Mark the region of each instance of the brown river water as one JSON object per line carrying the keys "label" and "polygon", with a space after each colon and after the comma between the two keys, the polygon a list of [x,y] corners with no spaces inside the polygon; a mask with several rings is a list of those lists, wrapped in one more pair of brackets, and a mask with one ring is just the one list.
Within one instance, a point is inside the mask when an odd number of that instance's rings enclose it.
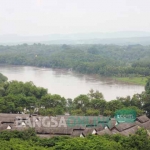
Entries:
{"label": "brown river water", "polygon": [[31,81],[37,86],[43,87],[48,89],[49,93],[56,94],[58,94],[65,97],[66,98],[74,98],[81,94],[86,94],[88,93],[90,89],[97,90],[99,90],[102,94],[103,92],[104,97],[107,101],[112,100],[117,98],[115,97],[122,97],[131,96],[135,94],[140,93],[145,90],[143,86],[142,86],[123,83],[118,82],[112,79],[102,77],[98,77],[94,75],[85,75],[66,70],[60,69],[41,68],[35,67],[21,66],[17,66],[1,65],[0,68],[0,72],[6,76],[7,76],[9,81],[13,80],[24,81],[22,82]]}

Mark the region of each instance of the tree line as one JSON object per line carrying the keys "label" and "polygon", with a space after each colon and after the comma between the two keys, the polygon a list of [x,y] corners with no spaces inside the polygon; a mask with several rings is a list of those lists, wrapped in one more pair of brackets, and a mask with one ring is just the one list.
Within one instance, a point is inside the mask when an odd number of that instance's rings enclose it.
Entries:
{"label": "tree line", "polygon": [[79,72],[83,73],[92,74],[99,74],[103,76],[117,76],[121,77],[130,76],[150,76],[150,46],[134,45],[123,46],[111,45],[84,45],[47,45],[38,43],[40,44],[35,44],[31,45],[25,44],[13,46],[0,46],[0,62],[1,64],[24,65],[42,67],[59,68],[72,69]]}

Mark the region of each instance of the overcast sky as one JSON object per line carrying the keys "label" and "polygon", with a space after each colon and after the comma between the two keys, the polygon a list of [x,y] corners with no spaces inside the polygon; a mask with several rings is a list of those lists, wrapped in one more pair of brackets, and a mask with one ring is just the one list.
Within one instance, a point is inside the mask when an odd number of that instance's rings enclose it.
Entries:
{"label": "overcast sky", "polygon": [[5,34],[31,35],[35,35],[56,34],[54,33],[63,34],[73,33],[100,32],[128,31],[150,31],[150,0],[0,0],[0,35]]}

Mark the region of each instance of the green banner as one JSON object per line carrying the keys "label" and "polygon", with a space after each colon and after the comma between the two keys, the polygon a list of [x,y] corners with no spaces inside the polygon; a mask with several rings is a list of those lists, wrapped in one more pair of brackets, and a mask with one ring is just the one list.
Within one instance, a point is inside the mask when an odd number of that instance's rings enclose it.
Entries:
{"label": "green banner", "polygon": [[134,122],[136,119],[136,111],[131,109],[123,109],[121,110],[117,110],[115,113],[115,119],[120,123],[126,122],[127,123]]}

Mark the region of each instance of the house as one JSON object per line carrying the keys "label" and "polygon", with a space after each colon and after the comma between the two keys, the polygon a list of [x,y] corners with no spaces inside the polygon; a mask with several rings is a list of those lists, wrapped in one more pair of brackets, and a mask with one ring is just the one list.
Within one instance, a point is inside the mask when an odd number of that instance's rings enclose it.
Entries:
{"label": "house", "polygon": [[146,115],[145,115],[141,115],[143,116],[137,117],[136,121],[141,122],[139,123],[144,123],[150,120],[149,119]]}
{"label": "house", "polygon": [[134,123],[121,123],[117,125],[111,129],[112,134],[120,134],[128,136],[131,134],[137,133],[135,132],[140,128]]}
{"label": "house", "polygon": [[96,128],[87,128],[81,133],[80,137],[85,137],[91,134],[95,135],[97,133],[95,129]]}
{"label": "house", "polygon": [[3,124],[14,124],[15,120],[15,118],[12,118],[9,117],[5,118],[0,118],[0,123]]}
{"label": "house", "polygon": [[[99,116],[66,116],[68,115],[62,116],[55,116],[57,117],[49,116],[39,116],[36,114],[32,115],[26,114],[4,114],[0,113],[0,131],[6,130],[10,131],[11,130],[15,130],[22,131],[27,129],[30,127],[34,127],[36,132],[39,137],[48,137],[48,138],[56,136],[64,136],[81,137],[85,137],[90,134],[98,135],[111,134],[121,134],[127,136],[131,135],[129,134],[134,134],[140,127],[144,127],[145,129],[150,130],[150,119],[145,115],[136,118],[136,121],[133,123],[118,123],[116,119],[114,118]],[[58,125],[62,118],[66,123],[66,127],[63,126],[59,127],[59,125]],[[55,123],[55,120],[58,124],[54,127]],[[35,124],[35,126],[30,126],[31,123],[31,125]]]}
{"label": "house", "polygon": [[132,127],[121,132],[122,135],[128,136],[132,134],[135,134],[136,132],[139,128],[140,127],[136,125]]}
{"label": "house", "polygon": [[7,130],[11,130],[12,129],[12,125],[2,124],[0,126],[0,131]]}
{"label": "house", "polygon": [[116,125],[112,130],[115,128],[116,129],[120,132],[121,132],[130,128],[136,125],[135,123],[121,123],[117,125]]}
{"label": "house", "polygon": [[104,129],[102,125],[101,125],[97,127],[95,127],[85,128],[84,130],[80,135],[80,137],[86,137],[86,136],[91,134],[96,135],[97,133],[98,132]]}
{"label": "house", "polygon": [[108,129],[104,129],[102,130],[97,132],[97,135],[103,135],[108,134],[109,135],[113,133]]}
{"label": "house", "polygon": [[150,120],[146,115],[142,115],[144,116],[137,117],[136,122],[135,121],[136,125],[137,125],[144,128],[148,130],[150,130]]}
{"label": "house", "polygon": [[73,129],[71,128],[60,128],[58,127],[54,128],[40,127],[36,127],[35,130],[38,136],[46,137],[44,136],[45,134],[47,138],[48,137],[56,136],[65,135],[63,136],[67,135],[65,136],[71,136],[73,132]]}
{"label": "house", "polygon": [[111,135],[109,134],[121,134],[127,136],[129,136],[131,134],[137,133],[135,132],[140,128],[134,123],[120,123],[120,124],[106,128],[105,129],[98,132],[97,131],[97,135],[102,135],[107,134]]}
{"label": "house", "polygon": [[84,129],[73,129],[72,135],[70,136],[75,137],[84,137],[84,135],[82,134],[84,131]]}
{"label": "house", "polygon": [[0,119],[0,131],[5,130],[11,130],[12,128],[13,125],[14,127],[15,119],[16,118],[10,118],[9,115],[2,116],[1,114]]}

